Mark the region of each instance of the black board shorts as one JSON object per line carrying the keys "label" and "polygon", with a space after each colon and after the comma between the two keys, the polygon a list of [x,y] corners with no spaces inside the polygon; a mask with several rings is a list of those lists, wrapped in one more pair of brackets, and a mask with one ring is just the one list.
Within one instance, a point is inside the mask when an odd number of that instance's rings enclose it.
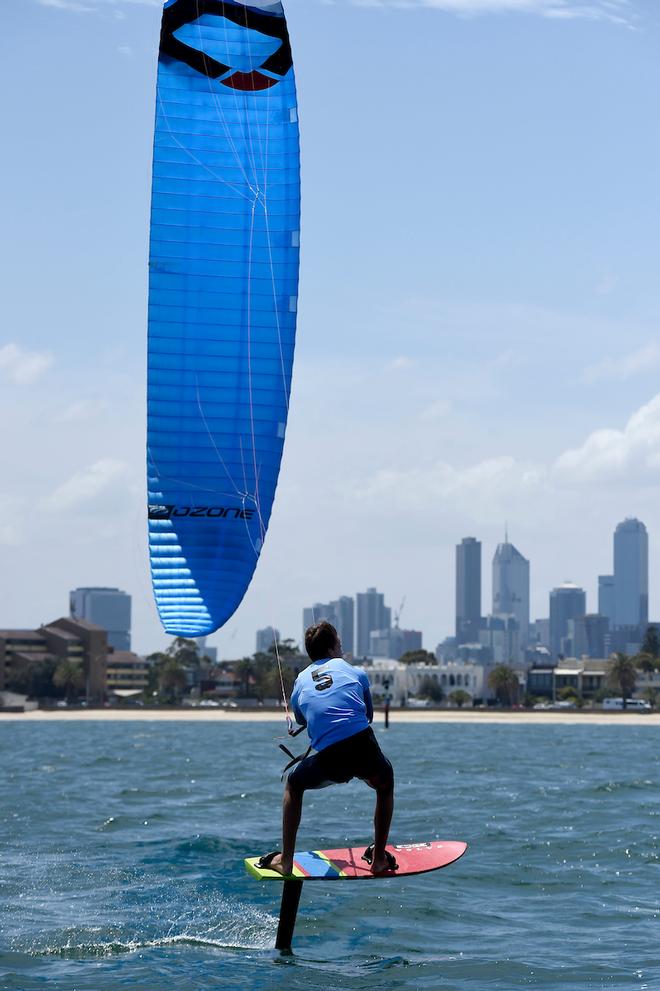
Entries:
{"label": "black board shorts", "polygon": [[392,787],[394,778],[392,765],[380,748],[372,729],[368,728],[356,734],[338,742],[304,759],[290,774],[288,780],[292,787],[300,791],[323,788],[336,783],[346,783],[356,776],[378,788]]}

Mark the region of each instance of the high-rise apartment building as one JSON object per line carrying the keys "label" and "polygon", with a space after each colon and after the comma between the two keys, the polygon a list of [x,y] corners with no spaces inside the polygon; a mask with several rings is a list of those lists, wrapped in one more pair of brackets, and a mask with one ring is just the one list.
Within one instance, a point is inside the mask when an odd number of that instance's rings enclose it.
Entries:
{"label": "high-rise apartment building", "polygon": [[530,607],[530,563],[506,538],[504,543],[499,544],[494,555],[492,568],[493,582],[493,591],[492,614],[496,616],[514,616],[518,623],[521,648],[529,643]]}
{"label": "high-rise apartment building", "polygon": [[355,609],[354,599],[349,596],[342,596],[330,604],[333,607],[335,619],[334,624],[336,628],[342,644],[343,651],[345,655],[353,655],[354,649]]}
{"label": "high-rise apartment building", "polygon": [[567,653],[576,658],[586,657],[593,658],[604,658],[606,654],[606,640],[609,629],[609,621],[607,617],[596,614],[590,614],[568,620],[568,634],[564,641],[568,649]]}
{"label": "high-rise apartment building", "polygon": [[648,623],[648,535],[645,525],[637,519],[630,518],[619,524],[614,532],[614,627],[619,628],[635,628],[644,631]]}
{"label": "high-rise apartment building", "polygon": [[384,595],[373,588],[368,588],[365,593],[358,593],[356,599],[356,656],[361,657],[370,656],[370,632],[385,630],[391,628],[391,609],[384,605]]}
{"label": "high-rise apartment building", "polygon": [[395,627],[379,631],[372,631],[370,635],[370,645],[369,656],[376,658],[387,658],[397,660],[406,653],[413,651],[422,651],[422,631],[406,630]]}
{"label": "high-rise apartment building", "polygon": [[465,537],[456,547],[456,638],[458,644],[477,641],[481,619],[481,542],[472,537]]}
{"label": "high-rise apartment building", "polygon": [[354,654],[354,636],[355,614],[354,599],[349,596],[340,596],[337,600],[327,603],[316,603],[312,606],[303,609],[303,644],[304,642],[304,633],[309,626],[314,625],[324,620],[328,621],[336,628],[341,641],[344,654]]}
{"label": "high-rise apartment building", "polygon": [[586,594],[583,589],[573,583],[567,582],[552,590],[550,594],[550,619],[549,644],[551,656],[555,660],[564,653],[564,646],[563,642],[569,635],[569,620],[574,620],[586,615]]}
{"label": "high-rise apartment building", "polygon": [[272,627],[267,627],[257,631],[256,636],[256,653],[267,653],[274,643],[279,643],[280,639],[280,631]]}
{"label": "high-rise apartment building", "polygon": [[303,609],[303,620],[302,643],[304,648],[304,638],[306,630],[310,627],[322,621],[327,621],[335,625],[335,619],[334,610],[330,603],[322,603],[318,602],[311,606]]}
{"label": "high-rise apartment building", "polygon": [[615,587],[613,575],[602,575],[598,577],[598,613],[608,619],[611,627],[614,627],[615,615]]}
{"label": "high-rise apartment building", "polygon": [[485,617],[479,635],[479,641],[483,647],[488,648],[490,653],[490,658],[493,663],[519,664],[522,659],[519,624],[516,617],[510,614],[497,616],[492,615]]}
{"label": "high-rise apartment building", "polygon": [[85,587],[73,590],[70,594],[70,616],[74,619],[85,620],[101,628],[107,632],[108,645],[116,650],[131,651],[131,596],[117,588],[99,587]]}

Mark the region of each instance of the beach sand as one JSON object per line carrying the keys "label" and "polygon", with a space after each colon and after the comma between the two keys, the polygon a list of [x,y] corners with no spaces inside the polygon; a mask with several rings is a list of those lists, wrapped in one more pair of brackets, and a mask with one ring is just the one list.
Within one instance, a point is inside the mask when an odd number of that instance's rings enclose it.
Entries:
{"label": "beach sand", "polygon": [[[406,723],[422,724],[429,723],[501,724],[536,725],[593,725],[660,726],[660,713],[636,713],[589,711],[513,711],[481,710],[426,710],[396,709],[390,712],[390,725]],[[101,722],[176,721],[229,723],[242,722],[284,722],[284,713],[280,711],[241,711],[221,709],[181,709],[140,709],[38,710],[22,713],[0,713],[0,725],[6,722]],[[375,727],[383,724],[384,716],[382,712],[376,712],[374,720]]]}

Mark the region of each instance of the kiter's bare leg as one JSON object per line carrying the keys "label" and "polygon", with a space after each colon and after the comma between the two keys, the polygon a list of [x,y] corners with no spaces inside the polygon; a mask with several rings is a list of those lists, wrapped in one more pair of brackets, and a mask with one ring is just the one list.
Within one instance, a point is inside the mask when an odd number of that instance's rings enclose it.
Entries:
{"label": "kiter's bare leg", "polygon": [[301,818],[304,792],[293,788],[288,781],[285,789],[283,803],[283,846],[282,853],[273,858],[268,868],[284,875],[292,874],[296,838]]}
{"label": "kiter's bare leg", "polygon": [[370,786],[376,790],[376,803],[374,817],[374,851],[371,869],[373,873],[379,873],[388,869],[389,865],[385,853],[385,848],[388,840],[394,805],[394,789],[392,781],[383,781],[379,778],[375,778],[368,781]]}

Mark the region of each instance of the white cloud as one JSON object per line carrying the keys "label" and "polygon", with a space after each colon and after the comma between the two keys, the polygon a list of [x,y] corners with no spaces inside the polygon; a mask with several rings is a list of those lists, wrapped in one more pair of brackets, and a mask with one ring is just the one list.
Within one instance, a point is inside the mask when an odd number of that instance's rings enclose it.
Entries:
{"label": "white cloud", "polygon": [[423,409],[420,415],[421,419],[426,421],[441,420],[449,416],[452,411],[453,405],[450,399],[438,399]]}
{"label": "white cloud", "polygon": [[105,8],[111,7],[118,8],[127,4],[157,7],[163,6],[161,0],[90,0],[86,3],[80,2],[80,0],[35,0],[41,6],[58,9],[69,12],[78,13],[93,13]]}
{"label": "white cloud", "polygon": [[370,477],[354,484],[348,494],[351,499],[370,504],[370,511],[398,515],[402,510],[431,516],[457,507],[484,520],[498,521],[513,502],[527,499],[542,484],[545,474],[542,466],[522,463],[509,456],[487,458],[463,469],[443,462],[438,462],[410,469],[385,469],[377,471]]}
{"label": "white cloud", "polygon": [[122,483],[127,480],[129,473],[129,467],[125,462],[108,458],[100,460],[89,466],[78,471],[66,481],[55,489],[43,502],[44,508],[55,512],[64,511],[93,503],[118,483]]}
{"label": "white cloud", "polygon": [[386,365],[387,371],[394,371],[405,370],[413,367],[418,363],[413,359],[404,355],[396,357]]}
{"label": "white cloud", "polygon": [[632,25],[635,18],[634,8],[628,0],[567,0],[351,0],[355,5],[365,7],[381,7],[392,6],[430,8],[462,16],[474,16],[488,14],[502,14],[507,13],[532,14],[555,19],[578,19],[604,20],[623,25]]}
{"label": "white cloud", "polygon": [[121,45],[123,46],[118,46],[117,50],[119,54],[125,57],[131,57],[133,54],[133,50],[130,46],[126,45]]}
{"label": "white cloud", "polygon": [[56,421],[62,423],[81,422],[85,422],[96,416],[106,408],[107,404],[102,400],[94,400],[84,399],[82,400],[77,400],[69,404],[55,417]]}
{"label": "white cloud", "polygon": [[48,352],[32,352],[24,351],[14,343],[9,343],[0,348],[0,372],[4,373],[4,377],[16,385],[32,385],[40,378],[51,365],[54,357]]}
{"label": "white cloud", "polygon": [[590,384],[601,381],[614,380],[625,381],[636,375],[650,372],[660,367],[660,344],[654,341],[646,345],[618,358],[607,358],[587,368],[582,377],[583,381]]}
{"label": "white cloud", "polygon": [[622,430],[607,428],[594,431],[579,448],[567,451],[558,458],[554,467],[557,481],[571,484],[627,482],[642,485],[656,482],[660,477],[660,393],[650,401],[632,415]]}
{"label": "white cloud", "polygon": [[39,5],[78,13],[92,12],[95,8],[85,4],[81,3],[76,0],[37,0]]}

